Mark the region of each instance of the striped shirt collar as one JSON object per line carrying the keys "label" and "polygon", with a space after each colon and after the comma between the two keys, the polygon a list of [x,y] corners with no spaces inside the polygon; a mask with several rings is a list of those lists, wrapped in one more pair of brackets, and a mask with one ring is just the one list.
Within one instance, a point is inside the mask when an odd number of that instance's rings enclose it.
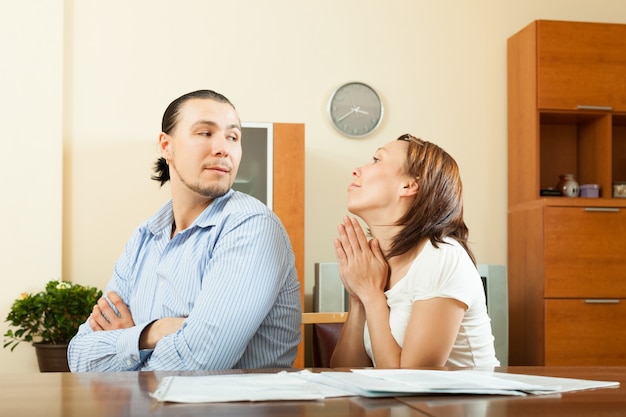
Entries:
{"label": "striped shirt collar", "polygon": [[[147,227],[154,236],[161,233],[170,233],[174,219],[172,204],[172,199],[170,198],[147,222]],[[215,225],[217,218],[214,214],[223,208],[234,192],[231,188],[225,195],[217,198],[201,213],[187,229],[191,229],[195,226],[203,228]]]}

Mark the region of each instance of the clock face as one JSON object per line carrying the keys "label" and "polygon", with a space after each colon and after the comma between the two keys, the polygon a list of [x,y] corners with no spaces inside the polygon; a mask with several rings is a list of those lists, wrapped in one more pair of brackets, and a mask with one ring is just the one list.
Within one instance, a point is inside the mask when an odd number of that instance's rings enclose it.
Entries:
{"label": "clock face", "polygon": [[366,84],[358,82],[350,82],[339,87],[333,94],[330,99],[328,106],[328,113],[332,123],[342,134],[352,137],[360,137],[368,135],[380,125],[383,117],[383,105],[378,95],[375,90]]}

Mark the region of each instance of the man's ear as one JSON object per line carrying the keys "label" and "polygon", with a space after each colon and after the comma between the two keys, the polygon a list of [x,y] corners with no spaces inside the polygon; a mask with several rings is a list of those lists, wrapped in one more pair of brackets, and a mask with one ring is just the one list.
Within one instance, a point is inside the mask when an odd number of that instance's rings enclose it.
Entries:
{"label": "man's ear", "polygon": [[171,136],[161,131],[158,138],[158,148],[161,155],[169,164],[171,157]]}
{"label": "man's ear", "polygon": [[419,187],[418,184],[417,179],[413,178],[407,180],[403,186],[403,191],[402,195],[405,196],[411,196],[416,195]]}

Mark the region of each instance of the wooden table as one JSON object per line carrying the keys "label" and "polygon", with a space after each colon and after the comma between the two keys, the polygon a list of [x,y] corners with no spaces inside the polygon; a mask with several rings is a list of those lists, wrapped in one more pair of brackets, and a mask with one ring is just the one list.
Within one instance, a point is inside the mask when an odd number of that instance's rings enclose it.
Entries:
{"label": "wooden table", "polygon": [[23,417],[40,416],[51,417],[148,416],[231,416],[235,417],[256,416],[280,417],[295,416],[319,417],[348,416],[392,417],[455,416],[489,417],[520,416],[546,417],[559,416],[626,416],[626,367],[507,367],[498,370],[520,373],[590,379],[621,381],[621,387],[560,394],[556,396],[531,396],[527,397],[447,395],[370,399],[359,397],[337,398],[319,401],[289,401],[198,404],[184,404],[158,403],[148,396],[155,388],[162,377],[170,375],[206,375],[210,372],[185,373],[165,372],[0,374],[0,415]]}

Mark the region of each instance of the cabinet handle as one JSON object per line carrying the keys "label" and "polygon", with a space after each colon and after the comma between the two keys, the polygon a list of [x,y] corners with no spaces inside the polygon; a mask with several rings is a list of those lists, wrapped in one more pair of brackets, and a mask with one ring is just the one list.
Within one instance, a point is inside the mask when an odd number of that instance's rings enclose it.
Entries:
{"label": "cabinet handle", "polygon": [[584,302],[586,304],[619,304],[621,300],[617,299],[585,299]]}
{"label": "cabinet handle", "polygon": [[611,212],[616,213],[620,212],[620,208],[602,207],[585,207],[584,210],[586,212]]}
{"label": "cabinet handle", "polygon": [[578,105],[577,108],[579,110],[595,110],[606,111],[610,111],[612,110],[612,106],[604,106],[584,105]]}

